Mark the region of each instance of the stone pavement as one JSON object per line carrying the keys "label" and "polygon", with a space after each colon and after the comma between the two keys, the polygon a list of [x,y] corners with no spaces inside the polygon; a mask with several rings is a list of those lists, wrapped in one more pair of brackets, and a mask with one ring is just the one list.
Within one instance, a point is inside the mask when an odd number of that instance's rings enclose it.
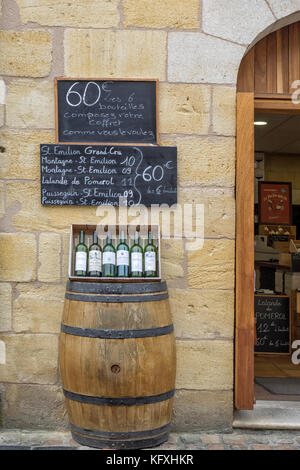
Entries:
{"label": "stone pavement", "polygon": [[[152,448],[152,450],[300,450],[300,435],[299,431],[250,431],[236,430],[231,434],[205,433],[194,434],[182,433],[178,434],[174,433],[170,434],[169,441],[156,448]],[[17,430],[8,430],[4,429],[0,431],[0,450],[88,450],[92,450],[91,448],[82,446],[76,443],[68,432]]]}

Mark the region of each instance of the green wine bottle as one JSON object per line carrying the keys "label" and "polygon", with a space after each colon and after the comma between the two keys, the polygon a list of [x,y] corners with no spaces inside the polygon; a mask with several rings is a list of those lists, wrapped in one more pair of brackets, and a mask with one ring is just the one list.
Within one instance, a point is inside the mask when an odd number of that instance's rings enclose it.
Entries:
{"label": "green wine bottle", "polygon": [[143,275],[143,250],[139,243],[139,232],[135,232],[134,244],[131,248],[130,253],[131,277],[142,277]]}
{"label": "green wine bottle", "polygon": [[129,277],[129,248],[127,244],[126,245],[125,232],[121,231],[120,243],[118,244],[117,249],[117,277]]}
{"label": "green wine bottle", "polygon": [[153,244],[152,237],[152,233],[150,230],[148,233],[148,242],[144,249],[144,263],[145,277],[155,277],[156,275],[157,267],[156,269],[157,255],[157,251],[155,245]]}
{"label": "green wine bottle", "polygon": [[93,242],[89,249],[88,269],[88,273],[90,277],[101,277],[102,273],[102,252],[101,248],[98,243],[98,240],[97,231],[94,231],[93,236]]}
{"label": "green wine bottle", "polygon": [[84,231],[81,230],[80,233],[79,242],[76,247],[75,250],[75,275],[78,276],[86,276],[87,274],[87,266],[88,252],[88,248],[85,244],[85,236]]}
{"label": "green wine bottle", "polygon": [[116,269],[115,270],[116,258],[116,251],[112,243],[111,233],[109,232],[108,232],[105,245],[103,248],[103,260],[102,273],[103,277],[115,277],[115,273]]}

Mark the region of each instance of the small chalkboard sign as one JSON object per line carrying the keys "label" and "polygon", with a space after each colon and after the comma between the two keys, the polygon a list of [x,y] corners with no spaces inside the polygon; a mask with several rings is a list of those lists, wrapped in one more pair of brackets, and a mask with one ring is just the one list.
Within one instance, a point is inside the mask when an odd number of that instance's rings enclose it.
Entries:
{"label": "small chalkboard sign", "polygon": [[105,80],[56,78],[55,82],[56,106],[56,140],[60,143],[113,143],[126,144],[135,143],[139,145],[158,145],[157,110],[158,80],[144,80],[109,79]]}
{"label": "small chalkboard sign", "polygon": [[149,207],[153,204],[166,204],[170,206],[177,203],[177,147],[127,146],[71,145],[40,144],[41,168],[41,203],[45,205],[91,205],[98,206],[109,205],[118,206],[120,197],[127,197],[127,206],[135,206],[142,204]]}
{"label": "small chalkboard sign", "polygon": [[291,352],[291,326],[290,303],[289,297],[277,295],[255,295],[255,315],[257,338],[257,345],[255,345],[255,353],[266,354],[272,354],[289,355]]}

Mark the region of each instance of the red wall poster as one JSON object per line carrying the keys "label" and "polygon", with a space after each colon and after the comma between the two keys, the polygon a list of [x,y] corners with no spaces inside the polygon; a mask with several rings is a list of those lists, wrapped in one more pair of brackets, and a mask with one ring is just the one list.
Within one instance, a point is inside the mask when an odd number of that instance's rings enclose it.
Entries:
{"label": "red wall poster", "polygon": [[291,183],[269,182],[259,182],[259,222],[263,224],[284,224],[291,225],[292,221],[292,212],[291,214],[292,203],[291,199],[292,195],[292,190]]}

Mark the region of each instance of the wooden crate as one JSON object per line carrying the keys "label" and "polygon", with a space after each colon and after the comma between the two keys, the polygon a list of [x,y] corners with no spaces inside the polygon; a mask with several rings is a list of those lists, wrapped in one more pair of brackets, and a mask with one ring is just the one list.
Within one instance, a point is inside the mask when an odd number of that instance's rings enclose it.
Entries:
{"label": "wooden crate", "polygon": [[290,245],[289,241],[285,242],[278,241],[274,241],[272,245],[273,249],[281,253],[289,253],[289,245]]}
{"label": "wooden crate", "polygon": [[[70,280],[77,281],[106,282],[144,282],[161,281],[161,260],[160,225],[134,225],[120,226],[118,225],[112,226],[97,224],[72,224],[70,230],[69,257],[68,275]],[[119,236],[120,230],[125,230],[127,241],[129,248],[133,245],[135,229],[140,232],[140,243],[143,249],[147,242],[148,231],[152,230],[153,243],[157,249],[157,277],[105,277],[76,276],[74,273],[75,255],[75,248],[78,243],[80,230],[84,230],[85,234],[85,242],[88,247],[91,245],[93,233],[96,229],[98,234],[99,245],[103,248],[106,238],[106,233],[109,228],[112,233],[112,238],[115,249],[118,242],[117,239]]]}
{"label": "wooden crate", "polygon": [[296,226],[288,225],[277,225],[263,224],[259,224],[259,235],[265,235],[269,236],[272,235],[276,236],[276,235],[280,236],[287,235],[289,236],[289,239],[296,239]]}
{"label": "wooden crate", "polygon": [[[296,238],[297,229],[296,225],[277,225],[263,224],[259,224],[258,229],[258,235],[268,235],[268,245],[276,249],[273,243],[287,243],[291,240],[295,240]],[[281,240],[281,238],[286,238],[287,236],[288,240]],[[277,250],[280,251],[282,250]]]}

